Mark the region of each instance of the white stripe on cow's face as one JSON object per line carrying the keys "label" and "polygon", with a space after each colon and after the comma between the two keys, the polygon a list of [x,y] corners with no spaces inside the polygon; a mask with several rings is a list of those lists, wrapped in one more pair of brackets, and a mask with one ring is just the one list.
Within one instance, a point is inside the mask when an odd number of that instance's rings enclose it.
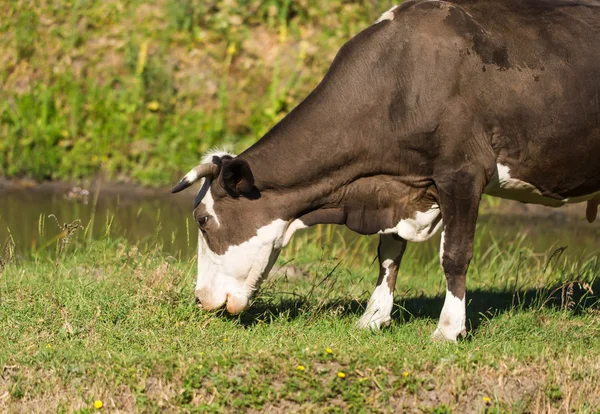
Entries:
{"label": "white stripe on cow's face", "polygon": [[394,20],[395,16],[394,11],[398,6],[394,6],[384,13],[383,13],[375,23],[376,24],[387,20],[391,21]]}
{"label": "white stripe on cow's face", "polygon": [[439,205],[434,204],[428,211],[416,213],[414,218],[402,219],[395,227],[378,232],[380,233],[387,234],[392,233],[396,233],[405,240],[415,242],[422,242],[427,240],[433,236],[438,231],[442,224],[442,220],[438,220],[440,213]]}
{"label": "white stripe on cow's face", "polygon": [[206,211],[211,217],[219,228],[220,222],[218,217],[214,209],[214,200],[212,194],[210,190],[212,182],[208,179],[204,179],[204,181],[198,194],[196,200],[202,200],[199,204],[203,205]]}
{"label": "white stripe on cow's face", "polygon": [[392,259],[387,259],[382,262],[382,265],[385,269],[385,273],[383,279],[373,292],[370,298],[365,312],[360,319],[357,325],[362,328],[369,328],[373,330],[377,330],[384,324],[391,320],[391,314],[393,306],[393,291],[389,288],[388,279],[390,275],[390,267],[393,263]]}

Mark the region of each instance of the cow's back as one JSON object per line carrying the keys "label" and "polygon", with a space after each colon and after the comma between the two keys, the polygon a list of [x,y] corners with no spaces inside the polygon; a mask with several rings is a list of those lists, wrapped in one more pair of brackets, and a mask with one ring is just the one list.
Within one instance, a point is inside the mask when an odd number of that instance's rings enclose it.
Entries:
{"label": "cow's back", "polygon": [[[474,120],[478,127],[473,129],[475,137],[454,136],[451,142],[441,146],[463,148],[467,139],[487,140],[493,149],[497,163],[508,166],[513,176],[533,185],[544,195],[556,199],[583,196],[600,190],[600,165],[597,161],[600,150],[600,35],[600,1],[527,0],[453,0],[448,2],[424,1],[408,3],[395,12],[399,25],[404,18],[407,25],[429,11],[436,20],[431,22],[431,37],[436,36],[442,26],[452,29],[454,36],[446,38],[445,46],[458,56],[455,63],[439,62],[438,74],[450,70],[454,85],[446,101],[465,109],[464,116]],[[423,35],[414,35],[417,42],[423,42]],[[460,116],[455,116],[456,124],[461,122]],[[449,112],[443,108],[440,113]]]}

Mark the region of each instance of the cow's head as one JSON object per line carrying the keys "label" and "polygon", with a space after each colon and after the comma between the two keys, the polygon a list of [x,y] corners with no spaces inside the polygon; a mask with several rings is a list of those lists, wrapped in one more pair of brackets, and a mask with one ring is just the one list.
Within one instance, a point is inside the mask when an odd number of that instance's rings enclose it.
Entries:
{"label": "cow's head", "polygon": [[201,308],[209,310],[220,308],[225,305],[230,313],[238,313],[246,309],[252,296],[257,290],[276,260],[282,247],[289,239],[290,221],[277,217],[276,209],[264,207],[264,199],[254,184],[254,178],[249,164],[244,160],[225,153],[214,153],[207,156],[200,165],[191,170],[171,192],[179,192],[199,180],[203,182],[195,200],[193,216],[199,229],[198,246],[198,274],[195,292],[197,303]]}

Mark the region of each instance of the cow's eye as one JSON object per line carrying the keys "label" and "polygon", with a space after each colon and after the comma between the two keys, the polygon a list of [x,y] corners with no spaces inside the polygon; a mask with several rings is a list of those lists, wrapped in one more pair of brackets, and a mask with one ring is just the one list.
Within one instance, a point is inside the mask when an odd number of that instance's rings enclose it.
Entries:
{"label": "cow's eye", "polygon": [[197,222],[198,222],[199,227],[201,227],[205,226],[209,219],[209,216],[205,216],[203,217],[199,217]]}

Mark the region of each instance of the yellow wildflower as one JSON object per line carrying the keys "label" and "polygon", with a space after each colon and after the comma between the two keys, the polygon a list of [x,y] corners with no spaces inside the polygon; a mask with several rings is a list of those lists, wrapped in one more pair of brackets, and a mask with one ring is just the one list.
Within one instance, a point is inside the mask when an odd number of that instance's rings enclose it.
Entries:
{"label": "yellow wildflower", "polygon": [[148,102],[146,106],[149,110],[153,111],[157,111],[160,107],[160,106],[159,102],[155,101],[150,101],[152,102]]}
{"label": "yellow wildflower", "polygon": [[483,397],[483,399],[484,403],[489,404],[491,403],[491,398],[487,397]]}
{"label": "yellow wildflower", "polygon": [[346,375],[345,373],[340,371],[340,372],[337,373],[337,375],[338,377],[343,379],[344,377],[345,379]]}
{"label": "yellow wildflower", "polygon": [[409,372],[406,371],[402,373],[403,377],[407,378],[405,377],[408,377],[409,373]]}
{"label": "yellow wildflower", "polygon": [[95,400],[94,403],[94,408],[99,409],[101,409],[103,406],[103,404],[101,400]]}
{"label": "yellow wildflower", "polygon": [[227,48],[227,54],[231,56],[235,54],[237,50],[235,43],[231,43]]}
{"label": "yellow wildflower", "polygon": [[326,348],[325,350],[327,354],[332,354],[333,352],[334,351],[330,348]]}
{"label": "yellow wildflower", "polygon": [[305,366],[301,365],[298,365],[297,368],[297,370],[301,371],[305,371],[306,367],[305,369]]}
{"label": "yellow wildflower", "polygon": [[279,39],[280,43],[285,43],[287,39],[288,35],[288,33],[287,26],[283,25],[280,28]]}

